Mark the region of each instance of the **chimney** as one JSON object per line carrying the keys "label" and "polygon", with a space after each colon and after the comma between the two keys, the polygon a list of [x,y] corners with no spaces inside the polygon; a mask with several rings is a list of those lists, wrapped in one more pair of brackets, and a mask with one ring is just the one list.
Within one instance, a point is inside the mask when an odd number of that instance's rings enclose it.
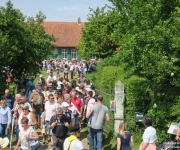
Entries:
{"label": "chimney", "polygon": [[79,26],[81,23],[81,18],[79,16],[78,21]]}

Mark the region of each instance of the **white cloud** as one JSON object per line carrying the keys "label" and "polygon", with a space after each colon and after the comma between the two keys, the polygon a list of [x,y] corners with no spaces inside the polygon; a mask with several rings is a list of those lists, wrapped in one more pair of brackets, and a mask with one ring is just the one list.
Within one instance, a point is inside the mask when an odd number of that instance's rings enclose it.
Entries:
{"label": "white cloud", "polygon": [[57,8],[54,10],[61,11],[75,11],[80,10],[80,7],[76,5],[71,5],[73,6],[66,6],[58,8]]}

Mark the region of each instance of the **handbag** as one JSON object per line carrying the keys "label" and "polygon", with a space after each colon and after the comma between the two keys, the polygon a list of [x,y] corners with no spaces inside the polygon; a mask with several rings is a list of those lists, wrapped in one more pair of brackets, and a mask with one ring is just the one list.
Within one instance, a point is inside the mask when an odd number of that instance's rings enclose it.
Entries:
{"label": "handbag", "polygon": [[[35,140],[35,142],[38,142],[34,145],[30,146],[30,149],[33,150],[37,150],[41,145],[39,141]],[[31,129],[28,135],[28,137],[29,137],[32,129]],[[28,142],[29,143],[29,139]],[[31,144],[29,144],[29,145],[30,145]]]}
{"label": "handbag", "polygon": [[34,145],[29,147],[31,147],[31,150],[37,150],[41,145],[39,141],[36,141],[38,142]]}

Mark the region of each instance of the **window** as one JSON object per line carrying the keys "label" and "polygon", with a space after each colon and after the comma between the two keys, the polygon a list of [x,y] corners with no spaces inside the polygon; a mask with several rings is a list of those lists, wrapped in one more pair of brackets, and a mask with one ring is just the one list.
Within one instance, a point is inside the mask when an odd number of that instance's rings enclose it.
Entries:
{"label": "window", "polygon": [[54,54],[58,54],[58,50],[57,49],[53,51]]}
{"label": "window", "polygon": [[71,58],[73,59],[77,59],[77,51],[78,50],[74,49],[72,50],[71,51]]}
{"label": "window", "polygon": [[92,54],[91,59],[96,59],[96,57],[97,56],[93,55]]}
{"label": "window", "polygon": [[67,59],[68,57],[68,53],[67,49],[62,49],[62,58],[65,59],[63,58]]}

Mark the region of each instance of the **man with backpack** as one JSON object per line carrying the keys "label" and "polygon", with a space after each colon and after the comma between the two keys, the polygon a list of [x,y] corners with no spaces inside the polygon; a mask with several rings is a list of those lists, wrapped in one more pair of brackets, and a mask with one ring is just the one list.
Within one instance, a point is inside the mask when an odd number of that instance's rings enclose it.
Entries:
{"label": "man with backpack", "polygon": [[79,139],[81,131],[81,128],[78,126],[72,126],[74,127],[70,127],[69,130],[72,134],[71,135],[71,136],[65,139],[64,144],[64,150],[84,150],[83,144],[82,143]]}
{"label": "man with backpack", "polygon": [[63,109],[60,107],[58,107],[56,111],[56,115],[52,116],[50,120],[48,128],[51,129],[52,129],[52,135],[54,147],[55,150],[63,150],[63,144],[66,137],[67,137],[68,129],[70,125],[70,118],[68,117],[64,114],[63,113]]}
{"label": "man with backpack", "polygon": [[[89,136],[90,139],[89,140],[90,150],[99,149],[97,150],[102,150],[102,145],[103,131],[103,127],[105,123],[105,122],[110,121],[110,117],[108,112],[108,108],[104,105],[103,106],[102,100],[103,102],[103,97],[100,95],[98,95],[97,98],[97,103],[94,104],[91,109],[86,116],[88,118],[92,116],[92,120],[90,121]],[[96,141],[96,143],[93,142]],[[105,118],[107,119],[104,119]]]}
{"label": "man with backpack", "polygon": [[32,93],[29,100],[32,104],[33,111],[35,114],[37,118],[37,123],[38,121],[37,125],[37,128],[40,127],[40,116],[43,111],[43,105],[45,97],[44,96],[41,92],[41,88],[42,87],[38,86],[36,87],[36,91],[32,92]]}

